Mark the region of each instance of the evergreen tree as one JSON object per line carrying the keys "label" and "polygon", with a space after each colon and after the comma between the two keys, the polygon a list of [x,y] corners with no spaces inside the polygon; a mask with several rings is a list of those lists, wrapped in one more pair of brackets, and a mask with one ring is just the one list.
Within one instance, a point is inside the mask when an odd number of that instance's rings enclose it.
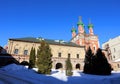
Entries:
{"label": "evergreen tree", "polygon": [[30,52],[29,63],[29,68],[31,68],[35,67],[36,58],[35,53],[35,48],[32,47]]}
{"label": "evergreen tree", "polygon": [[41,46],[39,46],[37,54],[38,59],[37,60],[38,73],[45,74],[50,74],[52,66],[52,57],[51,50],[49,46],[50,45],[45,42],[46,41],[41,41]]}
{"label": "evergreen tree", "polygon": [[111,66],[108,62],[106,57],[105,56],[105,55],[100,48],[97,50],[97,52],[95,56],[92,60],[93,67],[91,68],[93,69],[92,72],[93,74],[100,75],[110,75],[111,74],[111,70],[112,70]]}
{"label": "evergreen tree", "polygon": [[2,54],[3,47],[1,45],[0,48],[0,54]]}
{"label": "evergreen tree", "polygon": [[89,73],[87,74],[91,73],[92,67],[92,62],[91,64],[92,60],[93,54],[91,49],[90,46],[86,52],[84,62],[85,62],[84,67],[83,73],[84,72],[85,73]]}
{"label": "evergreen tree", "polygon": [[111,66],[108,62],[106,57],[105,56],[105,55],[100,48],[98,49],[96,54],[94,56],[91,49],[89,48],[86,53],[85,57],[85,61],[84,70],[83,72],[88,74],[103,75],[110,75],[111,74],[111,70],[112,70]]}
{"label": "evergreen tree", "polygon": [[72,64],[69,56],[66,61],[66,75],[68,76],[72,76],[73,75],[72,68]]}
{"label": "evergreen tree", "polygon": [[36,65],[36,51],[34,47],[33,52],[33,59],[34,61],[33,62],[35,68]]}

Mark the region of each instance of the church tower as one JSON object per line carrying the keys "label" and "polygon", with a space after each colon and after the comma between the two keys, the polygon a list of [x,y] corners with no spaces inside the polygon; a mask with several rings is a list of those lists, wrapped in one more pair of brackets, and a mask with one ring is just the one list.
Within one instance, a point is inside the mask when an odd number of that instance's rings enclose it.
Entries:
{"label": "church tower", "polygon": [[88,30],[89,28],[89,33],[90,35],[94,35],[93,29],[93,25],[90,20],[89,18]]}
{"label": "church tower", "polygon": [[99,47],[99,40],[97,35],[94,35],[93,28],[94,27],[93,24],[92,25],[90,18],[89,20],[88,28],[89,32],[89,35],[88,33],[89,37],[89,44],[88,48],[89,46],[92,50],[92,51],[96,52],[96,51]]}
{"label": "church tower", "polygon": [[99,41],[98,36],[94,34],[93,29],[93,25],[89,19],[89,23],[88,26],[89,34],[85,33],[84,26],[84,24],[83,24],[81,16],[80,15],[79,20],[77,24],[78,28],[78,32],[76,35],[76,31],[74,27],[73,27],[71,31],[72,33],[72,37],[71,42],[72,42],[78,45],[83,46],[84,46],[86,50],[90,47],[91,48],[93,52],[97,52],[96,51],[99,47]]}
{"label": "church tower", "polygon": [[73,39],[76,35],[76,28],[75,30],[74,25],[71,30],[72,34],[72,37]]}
{"label": "church tower", "polygon": [[84,32],[84,25],[82,21],[82,17],[80,15],[79,17],[79,22],[77,24],[78,28],[78,32],[79,34],[83,34]]}

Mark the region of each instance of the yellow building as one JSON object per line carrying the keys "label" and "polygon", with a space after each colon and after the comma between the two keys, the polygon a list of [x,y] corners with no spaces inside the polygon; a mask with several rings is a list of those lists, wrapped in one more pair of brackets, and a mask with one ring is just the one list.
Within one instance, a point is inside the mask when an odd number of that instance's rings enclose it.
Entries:
{"label": "yellow building", "polygon": [[9,39],[8,44],[8,53],[12,54],[12,56],[18,60],[20,62],[25,61],[29,61],[29,57],[31,48],[34,47],[36,50],[36,54],[37,52],[38,46],[40,46],[40,41],[43,40],[47,42],[50,46],[51,50],[53,57],[52,55],[53,67],[51,68],[56,69],[54,68],[59,68],[63,67],[61,68],[65,69],[65,62],[68,57],[72,58],[71,59],[71,61],[73,68],[74,69],[78,68],[83,69],[84,63],[85,51],[85,47],[83,46],[81,46],[71,42],[67,42],[60,40],[55,40],[40,38],[26,37],[28,38],[15,38]]}
{"label": "yellow building", "polygon": [[90,21],[88,26],[89,32],[89,34],[85,33],[84,25],[81,18],[79,18],[79,22],[77,24],[78,29],[78,33],[76,33],[76,28],[72,28],[71,33],[72,31],[72,40],[71,38],[70,42],[66,42],[61,40],[55,40],[40,38],[34,38],[30,37],[24,38],[17,38],[9,39],[8,44],[8,53],[12,54],[19,62],[26,61],[30,60],[29,59],[29,56],[31,48],[34,47],[36,50],[36,54],[37,52],[38,46],[40,46],[40,40],[44,40],[50,45],[52,52],[53,68],[57,68],[62,67],[64,70],[65,68],[65,62],[68,57],[72,58],[71,59],[72,65],[74,70],[76,67],[80,67],[78,68],[83,69],[84,64],[85,50],[87,50],[88,46],[89,48],[90,46],[94,53],[99,47],[99,40],[97,35],[94,35],[93,28],[93,23],[92,25]]}

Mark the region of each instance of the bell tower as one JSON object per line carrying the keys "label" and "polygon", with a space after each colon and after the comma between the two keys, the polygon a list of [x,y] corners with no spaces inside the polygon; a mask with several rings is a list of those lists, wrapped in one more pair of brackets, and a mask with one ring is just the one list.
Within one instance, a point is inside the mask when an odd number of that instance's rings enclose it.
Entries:
{"label": "bell tower", "polygon": [[88,30],[89,28],[89,33],[90,35],[94,35],[93,28],[93,24],[92,24],[90,19],[89,18]]}
{"label": "bell tower", "polygon": [[80,16],[79,15],[79,20],[77,24],[78,28],[78,32],[79,34],[83,34],[84,32],[84,25],[82,21],[82,17]]}
{"label": "bell tower", "polygon": [[85,33],[85,29],[84,25],[82,21],[82,17],[80,15],[79,20],[77,24],[78,28],[78,33],[76,33],[76,29],[73,27],[71,31],[72,33],[72,37],[71,42],[72,42],[76,44],[82,46],[84,46],[86,50],[90,47],[94,53],[95,51],[96,53],[96,51],[99,47],[99,41],[98,36],[94,34],[93,29],[94,26],[93,25],[91,22],[90,18],[89,20],[88,27],[89,33],[87,33],[89,34]]}
{"label": "bell tower", "polygon": [[76,35],[76,30],[74,26],[73,26],[71,30],[72,36],[73,39]]}

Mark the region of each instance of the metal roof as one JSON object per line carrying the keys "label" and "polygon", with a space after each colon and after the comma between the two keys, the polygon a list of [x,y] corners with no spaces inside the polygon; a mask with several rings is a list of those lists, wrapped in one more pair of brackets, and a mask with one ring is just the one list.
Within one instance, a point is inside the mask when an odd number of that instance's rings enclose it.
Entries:
{"label": "metal roof", "polygon": [[83,47],[85,46],[81,46],[76,44],[72,42],[66,42],[62,40],[57,40],[45,39],[41,37],[36,38],[32,37],[26,37],[22,38],[10,38],[9,40],[17,41],[28,42],[33,42],[31,43],[35,42],[33,43],[38,43],[42,40],[43,40],[49,44],[58,45],[68,46],[77,47]]}

